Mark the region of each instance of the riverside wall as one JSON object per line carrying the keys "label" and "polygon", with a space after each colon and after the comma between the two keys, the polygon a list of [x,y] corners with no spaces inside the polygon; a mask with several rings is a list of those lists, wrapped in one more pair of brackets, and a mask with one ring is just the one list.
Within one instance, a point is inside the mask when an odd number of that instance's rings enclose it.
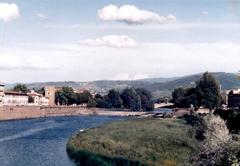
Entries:
{"label": "riverside wall", "polygon": [[26,106],[22,106],[10,107],[2,106],[4,107],[0,107],[0,121],[7,120],[23,119],[34,118],[48,117],[55,116],[66,116],[87,115],[91,115],[112,116],[138,116],[143,115],[146,113],[144,112],[134,112],[123,110],[124,111],[118,110],[111,110],[95,108],[90,108],[82,106],[64,106],[46,107]]}

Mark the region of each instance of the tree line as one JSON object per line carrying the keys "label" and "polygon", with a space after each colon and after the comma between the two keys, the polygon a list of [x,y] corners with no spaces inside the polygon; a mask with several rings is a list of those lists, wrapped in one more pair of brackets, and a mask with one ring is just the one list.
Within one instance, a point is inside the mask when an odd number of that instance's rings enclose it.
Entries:
{"label": "tree line", "polygon": [[197,109],[201,106],[208,108],[211,110],[215,109],[221,104],[222,100],[221,94],[220,91],[220,86],[218,82],[213,75],[207,72],[206,71],[200,79],[200,80],[195,83],[196,85],[195,87],[187,88],[179,88],[175,89],[172,93],[172,101],[175,105],[176,107],[183,108],[188,108],[192,105]]}
{"label": "tree line", "polygon": [[107,108],[119,108],[128,109],[134,111],[152,111],[154,108],[154,106],[151,93],[145,89],[141,88],[137,89],[131,88],[127,88],[121,91],[120,91],[113,89],[109,91],[106,95],[97,94],[94,96],[91,95],[89,91],[85,91],[82,93],[74,93],[73,89],[70,87],[63,87],[61,91],[57,91],[55,96],[55,102],[60,105],[87,104],[88,107]]}
{"label": "tree line", "polygon": [[87,90],[82,93],[74,93],[74,91],[72,87],[62,87],[61,90],[56,92],[55,95],[55,103],[58,105],[71,105],[76,104],[78,105],[88,103],[90,99],[91,101],[92,96],[90,92],[88,91]]}

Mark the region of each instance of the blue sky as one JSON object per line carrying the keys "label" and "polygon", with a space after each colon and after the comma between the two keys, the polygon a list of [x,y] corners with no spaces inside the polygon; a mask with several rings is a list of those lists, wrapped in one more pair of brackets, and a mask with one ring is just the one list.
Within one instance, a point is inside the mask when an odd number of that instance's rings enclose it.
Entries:
{"label": "blue sky", "polygon": [[235,72],[239,71],[240,49],[240,1],[231,0],[120,0],[111,1],[107,0],[26,0],[0,0],[0,68],[1,82],[27,82],[73,80],[78,81],[84,81],[104,79],[135,79],[151,77],[168,77],[191,74],[206,71],[216,71]]}

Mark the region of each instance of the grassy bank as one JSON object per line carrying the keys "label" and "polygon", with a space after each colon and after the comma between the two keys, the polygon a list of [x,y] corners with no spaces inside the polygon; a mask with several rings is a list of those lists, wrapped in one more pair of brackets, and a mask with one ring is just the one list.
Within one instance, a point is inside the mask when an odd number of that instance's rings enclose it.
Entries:
{"label": "grassy bank", "polygon": [[191,155],[197,151],[199,143],[194,137],[194,135],[191,131],[191,126],[185,124],[185,120],[175,119],[166,119],[158,120],[149,118],[147,119],[137,119],[118,122],[108,124],[99,128],[95,128],[85,131],[82,133],[78,134],[70,139],[67,145],[67,149],[69,156],[75,160],[80,165],[122,165],[184,165]]}

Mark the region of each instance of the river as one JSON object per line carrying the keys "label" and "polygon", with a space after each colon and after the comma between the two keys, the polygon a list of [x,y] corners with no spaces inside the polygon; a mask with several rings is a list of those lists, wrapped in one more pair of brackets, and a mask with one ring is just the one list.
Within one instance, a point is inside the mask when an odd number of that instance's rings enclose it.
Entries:
{"label": "river", "polygon": [[68,157],[66,153],[66,145],[68,138],[79,131],[79,129],[82,129],[100,126],[102,124],[124,119],[119,117],[95,116],[76,116],[72,117],[53,117],[36,119],[22,120],[0,122],[0,166],[73,166],[74,164]]}

